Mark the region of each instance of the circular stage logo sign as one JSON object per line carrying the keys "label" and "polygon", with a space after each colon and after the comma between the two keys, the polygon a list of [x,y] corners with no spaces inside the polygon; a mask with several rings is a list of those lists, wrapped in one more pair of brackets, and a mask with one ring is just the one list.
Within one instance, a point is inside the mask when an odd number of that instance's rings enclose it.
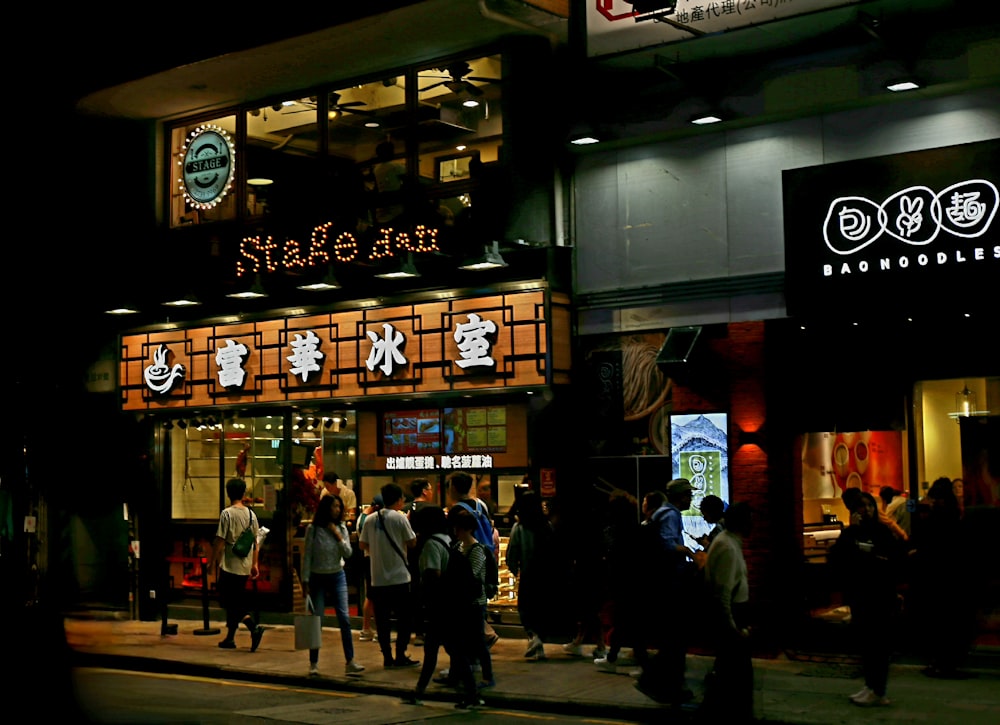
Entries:
{"label": "circular stage logo sign", "polygon": [[231,189],[235,171],[235,150],[230,135],[223,128],[213,125],[202,125],[191,132],[182,150],[180,182],[181,189],[189,206],[199,209],[210,209],[219,204]]}

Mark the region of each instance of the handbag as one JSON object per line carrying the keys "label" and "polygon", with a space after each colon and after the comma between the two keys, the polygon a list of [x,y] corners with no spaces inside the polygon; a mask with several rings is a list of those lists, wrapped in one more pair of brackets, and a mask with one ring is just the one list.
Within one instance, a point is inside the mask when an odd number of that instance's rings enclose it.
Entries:
{"label": "handbag", "polygon": [[305,598],[307,613],[294,615],[294,646],[295,650],[318,649],[322,646],[322,615],[314,612],[311,598],[308,594]]}
{"label": "handbag", "polygon": [[232,548],[233,554],[241,558],[245,558],[252,551],[253,547],[256,543],[256,536],[253,531],[253,521],[254,515],[252,511],[248,509],[250,520],[247,526],[237,539]]}

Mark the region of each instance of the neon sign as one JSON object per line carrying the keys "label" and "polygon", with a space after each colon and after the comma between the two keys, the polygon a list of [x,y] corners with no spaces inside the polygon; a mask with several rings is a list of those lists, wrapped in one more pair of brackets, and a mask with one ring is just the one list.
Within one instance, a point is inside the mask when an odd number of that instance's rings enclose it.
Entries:
{"label": "neon sign", "polygon": [[307,249],[298,240],[287,238],[281,245],[271,236],[248,236],[241,239],[236,269],[236,276],[284,271],[293,271],[325,266],[332,262],[347,263],[358,261],[377,262],[384,259],[394,257],[397,251],[419,254],[439,252],[437,228],[418,225],[410,231],[384,227],[377,228],[373,239],[359,233],[347,231],[337,233],[333,222],[326,222],[313,228]]}

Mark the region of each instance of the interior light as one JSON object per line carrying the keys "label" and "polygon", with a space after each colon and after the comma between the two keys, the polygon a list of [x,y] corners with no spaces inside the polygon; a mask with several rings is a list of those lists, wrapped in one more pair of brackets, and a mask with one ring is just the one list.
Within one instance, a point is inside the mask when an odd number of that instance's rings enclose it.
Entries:
{"label": "interior light", "polygon": [[163,302],[162,304],[166,306],[177,307],[187,307],[200,305],[201,303],[196,295],[190,293],[177,298]]}
{"label": "interior light", "polygon": [[380,123],[376,120],[372,119],[365,122],[364,125],[367,128],[376,128],[380,127]]}
{"label": "interior light", "polygon": [[262,284],[260,275],[257,274],[253,283],[250,288],[245,290],[225,295],[230,298],[243,299],[255,299],[269,296],[264,289]]}
{"label": "interior light", "polygon": [[903,80],[901,81],[897,81],[887,84],[886,89],[893,92],[899,92],[917,89],[921,86],[912,80]]}
{"label": "interior light", "polygon": [[256,177],[247,179],[247,184],[251,186],[265,186],[273,184],[273,179],[268,178],[264,177]]}
{"label": "interior light", "polygon": [[693,118],[691,121],[692,124],[699,125],[705,125],[717,123],[723,121],[720,117],[713,115],[709,114]]}
{"label": "interior light", "polygon": [[581,135],[570,140],[570,143],[574,145],[588,145],[598,143],[600,142],[598,138],[590,135]]}
{"label": "interior light", "polygon": [[124,315],[135,314],[139,313],[139,310],[129,305],[126,305],[106,310],[105,309],[105,314],[116,315]]}
{"label": "interior light", "polygon": [[482,270],[498,268],[508,266],[500,252],[498,242],[494,241],[493,244],[486,247],[483,254],[470,260],[459,266],[460,269],[477,271]]}
{"label": "interior light", "polygon": [[406,257],[401,259],[386,270],[375,275],[377,277],[384,279],[398,279],[418,277],[421,276],[413,262],[412,253],[408,252]]}
{"label": "interior light", "polygon": [[298,286],[298,289],[309,291],[319,291],[339,289],[341,286],[334,275],[333,270],[333,266],[329,265],[326,274],[322,280],[318,282],[302,284]]}
{"label": "interior light", "polygon": [[467,108],[474,108],[480,105],[479,101],[474,99],[469,98],[463,101],[462,105]]}

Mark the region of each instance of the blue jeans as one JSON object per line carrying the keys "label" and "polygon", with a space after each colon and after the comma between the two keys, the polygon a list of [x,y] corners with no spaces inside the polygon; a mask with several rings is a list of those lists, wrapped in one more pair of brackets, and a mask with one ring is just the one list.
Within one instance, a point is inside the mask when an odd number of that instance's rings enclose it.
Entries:
{"label": "blue jeans", "polygon": [[[320,616],[324,615],[328,597],[335,609],[346,662],[351,662],[354,658],[354,649],[349,609],[346,573],[342,570],[331,574],[313,573],[310,579],[308,592],[313,602],[314,612]],[[310,663],[318,663],[319,649],[310,649]]]}

